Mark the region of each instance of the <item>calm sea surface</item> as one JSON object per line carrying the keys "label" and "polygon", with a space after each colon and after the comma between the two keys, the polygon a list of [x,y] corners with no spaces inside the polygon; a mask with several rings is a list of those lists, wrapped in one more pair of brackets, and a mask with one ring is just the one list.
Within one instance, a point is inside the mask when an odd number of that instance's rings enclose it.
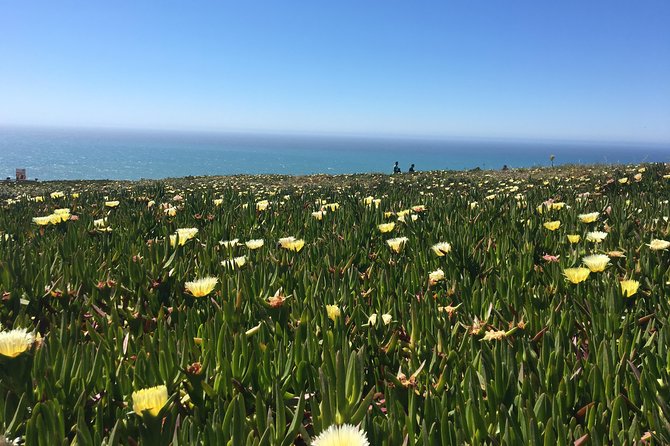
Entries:
{"label": "calm sea surface", "polygon": [[550,153],[555,155],[555,164],[575,163],[580,164],[607,163],[670,162],[670,144],[640,144],[540,141],[452,140],[282,135],[67,129],[45,129],[10,127],[0,127],[0,178],[14,177],[15,168],[26,168],[29,179],[51,180],[64,179],[151,179],[197,175],[220,175],[270,173],[287,174],[391,172],[394,161],[399,161],[403,172],[414,162],[417,170],[455,170],[475,168],[500,169],[505,163],[510,167],[525,167],[549,164]]}

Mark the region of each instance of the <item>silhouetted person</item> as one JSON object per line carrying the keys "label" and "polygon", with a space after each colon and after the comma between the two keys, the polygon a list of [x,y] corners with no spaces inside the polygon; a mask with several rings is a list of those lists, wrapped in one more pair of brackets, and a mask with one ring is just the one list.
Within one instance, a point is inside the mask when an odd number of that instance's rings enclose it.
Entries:
{"label": "silhouetted person", "polygon": [[398,161],[396,161],[393,169],[393,173],[396,174],[401,173],[401,170],[398,164]]}
{"label": "silhouetted person", "polygon": [[507,171],[508,170],[508,166],[506,164],[504,165],[503,165],[502,169],[503,171]]}
{"label": "silhouetted person", "polygon": [[411,165],[408,171],[410,173],[414,173],[415,171],[415,164],[411,164]]}

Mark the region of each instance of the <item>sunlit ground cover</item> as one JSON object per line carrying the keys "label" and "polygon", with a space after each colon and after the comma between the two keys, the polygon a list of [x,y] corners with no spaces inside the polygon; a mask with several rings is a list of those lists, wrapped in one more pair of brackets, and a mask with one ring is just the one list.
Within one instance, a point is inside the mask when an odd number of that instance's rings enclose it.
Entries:
{"label": "sunlit ground cover", "polygon": [[268,176],[189,178],[159,181],[0,184],[0,429],[10,441],[32,445],[99,444],[319,445],[602,444],[670,444],[670,270],[670,167],[659,165],[572,167],[497,172],[432,172],[393,176],[379,175],[292,177]]}

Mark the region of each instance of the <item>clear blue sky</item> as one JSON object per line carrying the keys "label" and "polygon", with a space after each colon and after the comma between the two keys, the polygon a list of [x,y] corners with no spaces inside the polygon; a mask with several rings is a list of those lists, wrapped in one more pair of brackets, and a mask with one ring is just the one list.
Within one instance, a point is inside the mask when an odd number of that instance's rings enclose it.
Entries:
{"label": "clear blue sky", "polygon": [[670,0],[571,0],[349,1],[287,0],[265,1],[66,1],[5,0],[0,2],[0,124],[226,130],[578,139],[670,142]]}

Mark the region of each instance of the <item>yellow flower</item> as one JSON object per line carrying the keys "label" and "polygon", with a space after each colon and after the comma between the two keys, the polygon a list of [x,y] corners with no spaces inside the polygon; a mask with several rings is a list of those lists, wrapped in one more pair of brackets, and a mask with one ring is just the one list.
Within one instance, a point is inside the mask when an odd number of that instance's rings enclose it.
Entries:
{"label": "yellow flower", "polygon": [[587,279],[591,271],[587,268],[580,267],[576,268],[568,268],[563,270],[564,274],[569,281],[575,284],[582,282]]}
{"label": "yellow flower", "polygon": [[269,201],[267,200],[262,200],[256,203],[256,207],[257,211],[262,211],[266,210],[269,205]]}
{"label": "yellow flower", "polygon": [[597,231],[592,231],[594,232],[589,232],[585,235],[587,240],[595,243],[599,243],[603,241],[607,236],[607,232]]}
{"label": "yellow flower", "polygon": [[566,204],[567,203],[561,202],[554,202],[556,203],[552,203],[551,206],[552,210],[559,210],[564,208]]}
{"label": "yellow flower", "polygon": [[176,216],[177,212],[177,208],[173,206],[169,206],[164,210],[164,214],[168,215],[168,216],[172,217]]}
{"label": "yellow flower", "polygon": [[407,209],[406,210],[402,210],[396,213],[396,214],[398,221],[405,221],[405,217],[410,214],[411,210]]}
{"label": "yellow flower", "polygon": [[203,297],[209,294],[213,291],[216,286],[218,282],[218,278],[212,277],[205,277],[194,281],[186,282],[185,287],[186,291],[194,297]]}
{"label": "yellow flower", "polygon": [[42,217],[33,217],[32,221],[36,224],[42,226],[43,226],[47,225],[51,223],[51,216],[44,216]]}
{"label": "yellow flower", "polygon": [[369,443],[365,434],[361,429],[352,425],[348,424],[337,425],[333,424],[323,431],[313,440],[312,445],[315,446],[369,446]]}
{"label": "yellow flower", "polygon": [[321,210],[321,211],[312,212],[312,217],[313,217],[317,220],[321,221],[323,219],[323,215],[327,212],[325,210]]}
{"label": "yellow flower", "polygon": [[648,243],[648,247],[649,246],[651,250],[667,250],[670,246],[670,242],[665,240],[657,239],[652,239],[649,245]]}
{"label": "yellow flower", "polygon": [[155,201],[153,200],[149,200],[147,204],[147,208],[150,208],[155,205]]}
{"label": "yellow flower", "polygon": [[431,284],[435,284],[439,281],[444,280],[445,276],[445,275],[442,269],[439,269],[430,273],[429,274],[429,283]]}
{"label": "yellow flower", "polygon": [[374,203],[375,207],[378,207],[380,205],[381,201],[381,199],[375,199],[374,197],[370,196],[368,196],[363,199],[364,204],[367,206],[372,206]]}
{"label": "yellow flower", "polygon": [[325,204],[324,203],[323,208],[328,208],[331,212],[337,210],[340,206],[340,204],[338,203],[328,203],[330,204]]}
{"label": "yellow flower", "polygon": [[103,218],[99,219],[95,219],[93,222],[95,228],[105,228],[107,225],[107,220],[106,218]]}
{"label": "yellow flower", "polygon": [[35,340],[34,335],[26,330],[28,329],[12,329],[14,330],[0,332],[0,355],[11,358],[17,357],[17,356],[26,351],[31,347]]}
{"label": "yellow flower", "polygon": [[141,416],[145,411],[155,418],[167,402],[168,398],[167,387],[163,385],[153,387],[139,390],[132,393],[133,409],[136,414]]}
{"label": "yellow flower", "polygon": [[106,201],[105,204],[106,207],[112,208],[116,207],[121,203],[118,201]]}
{"label": "yellow flower", "polygon": [[71,196],[73,198],[79,198],[80,194],[78,193],[72,193]]}
{"label": "yellow flower", "polygon": [[304,247],[305,242],[303,239],[299,239],[289,243],[286,245],[286,249],[293,251],[298,252]]}
{"label": "yellow flower", "polygon": [[179,240],[179,245],[182,246],[190,239],[195,237],[198,232],[198,228],[180,228],[176,230],[176,235],[170,235],[170,242],[171,246],[175,246],[177,242],[177,235]]}
{"label": "yellow flower", "polygon": [[408,239],[407,237],[397,237],[399,238],[388,239],[387,242],[388,245],[394,252],[399,253],[404,246]]}
{"label": "yellow flower", "polygon": [[610,262],[610,258],[606,255],[602,254],[596,254],[594,255],[590,255],[582,258],[583,263],[588,267],[591,272],[603,272]]}
{"label": "yellow flower", "polygon": [[590,212],[592,213],[580,214],[579,213],[578,217],[582,223],[591,223],[597,220],[598,216],[599,216],[599,212]]}
{"label": "yellow flower", "polygon": [[550,222],[545,222],[543,225],[545,228],[551,231],[554,231],[560,227],[561,223],[560,221],[552,221]]}
{"label": "yellow flower", "polygon": [[579,235],[573,234],[569,234],[571,235],[567,235],[567,237],[570,243],[573,244],[577,243],[581,240],[581,236]]}
{"label": "yellow flower", "polygon": [[51,192],[50,197],[53,199],[62,198],[64,197],[64,193],[61,191]]}
{"label": "yellow flower", "polygon": [[393,222],[389,223],[386,223],[378,225],[378,228],[380,232],[385,233],[392,231],[395,227],[395,223]]}
{"label": "yellow flower", "polygon": [[621,289],[624,297],[629,297],[637,293],[640,284],[638,281],[634,280],[624,280],[620,282]]}
{"label": "yellow flower", "polygon": [[303,239],[296,239],[293,237],[286,237],[279,240],[279,243],[282,248],[292,251],[299,252],[303,248],[305,243]]}
{"label": "yellow flower", "polygon": [[326,310],[329,318],[334,322],[337,318],[341,316],[341,311],[338,306],[334,305],[326,305]]}
{"label": "yellow flower", "polygon": [[[62,211],[58,213],[55,212],[49,216],[50,220],[50,223],[55,225],[56,224],[66,221],[70,218],[69,209],[60,209],[55,211]],[[64,211],[69,211],[67,212],[62,212]]]}
{"label": "yellow flower", "polygon": [[628,178],[627,177],[623,177],[623,178],[618,179],[618,181],[620,184],[624,184],[628,182]]}
{"label": "yellow flower", "polygon": [[215,206],[219,206],[223,203],[223,199],[214,199],[213,201]]}
{"label": "yellow flower", "polygon": [[262,239],[253,239],[246,242],[245,243],[248,249],[253,250],[261,248],[264,244],[264,240]]}
{"label": "yellow flower", "polygon": [[447,242],[439,242],[431,247],[432,251],[438,256],[444,256],[451,251],[451,245]]}

